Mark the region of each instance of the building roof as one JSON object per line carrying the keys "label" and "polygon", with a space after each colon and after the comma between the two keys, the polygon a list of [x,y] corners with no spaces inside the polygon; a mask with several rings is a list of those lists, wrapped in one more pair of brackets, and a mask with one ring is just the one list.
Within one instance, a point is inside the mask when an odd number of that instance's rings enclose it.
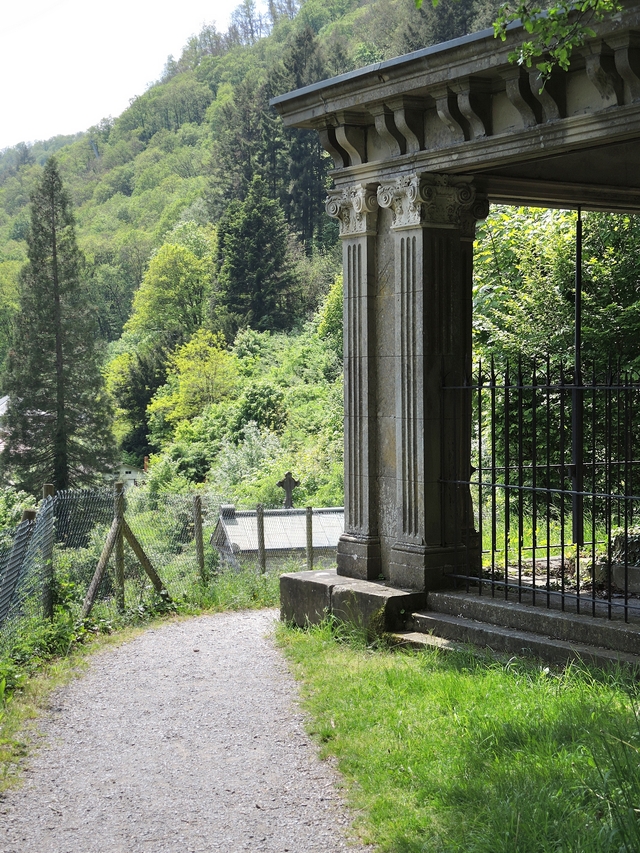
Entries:
{"label": "building roof", "polygon": [[[238,511],[232,506],[223,506],[210,543],[222,552],[230,554],[247,553],[258,553],[257,514],[255,510]],[[267,553],[272,552],[304,551],[306,547],[306,509],[293,509],[264,510],[264,527],[265,549]],[[313,549],[335,549],[344,528],[344,508],[314,508],[312,520]]]}

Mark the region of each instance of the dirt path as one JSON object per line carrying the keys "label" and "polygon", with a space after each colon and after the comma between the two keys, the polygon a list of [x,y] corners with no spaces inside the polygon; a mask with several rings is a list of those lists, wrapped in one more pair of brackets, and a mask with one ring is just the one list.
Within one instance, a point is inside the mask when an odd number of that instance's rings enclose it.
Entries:
{"label": "dirt path", "polygon": [[207,853],[218,850],[311,853],[369,849],[346,843],[349,821],[336,789],[337,777],[330,767],[316,758],[316,750],[304,733],[302,716],[296,705],[296,687],[269,635],[276,617],[275,610],[204,616],[151,629],[129,643],[95,656],[87,675],[54,694],[52,712],[40,722],[47,741],[30,762],[25,785],[0,798],[0,853]]}

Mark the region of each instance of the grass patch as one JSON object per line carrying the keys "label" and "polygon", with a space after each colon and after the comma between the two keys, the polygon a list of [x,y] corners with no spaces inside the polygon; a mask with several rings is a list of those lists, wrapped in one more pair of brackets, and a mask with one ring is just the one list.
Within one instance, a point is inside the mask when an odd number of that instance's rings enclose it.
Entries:
{"label": "grass patch", "polygon": [[[386,853],[606,853],[638,853],[632,837],[640,797],[639,734],[635,712],[637,697],[633,681],[623,673],[605,674],[574,665],[557,671],[528,662],[511,660],[507,665],[477,658],[470,654],[429,651],[410,653],[368,649],[360,636],[346,641],[328,624],[305,632],[282,627],[277,636],[302,682],[306,708],[311,713],[311,732],[321,742],[324,755],[335,755],[348,782],[351,803],[359,815],[358,828],[364,839]],[[622,787],[611,756],[621,741],[632,745],[616,757],[625,774]],[[628,823],[626,831],[618,818],[624,811]]]}

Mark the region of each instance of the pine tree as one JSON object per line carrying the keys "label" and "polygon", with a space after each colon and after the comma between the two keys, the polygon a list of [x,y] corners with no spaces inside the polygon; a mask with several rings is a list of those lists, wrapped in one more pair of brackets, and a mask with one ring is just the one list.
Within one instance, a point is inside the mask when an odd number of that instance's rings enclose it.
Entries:
{"label": "pine tree", "polygon": [[288,244],[289,234],[282,210],[277,201],[268,197],[266,182],[259,176],[255,176],[244,202],[232,202],[218,225],[217,279],[213,302],[213,325],[224,332],[228,340],[232,340],[238,329],[249,327],[258,330],[282,330],[291,328],[299,312],[299,287],[294,271]]}
{"label": "pine tree", "polygon": [[[317,132],[294,129],[285,130],[280,117],[275,115],[275,111],[264,111],[263,122],[272,121],[276,126],[263,133],[265,154],[264,171],[266,176],[270,162],[279,158],[278,169],[281,180],[278,196],[290,228],[302,241],[309,255],[312,251],[313,240],[321,234],[325,221],[324,207],[330,158],[324,157]],[[269,77],[269,97],[300,88],[323,79],[326,69],[318,41],[311,29],[306,27],[294,36],[284,52],[281,62],[273,69]],[[271,153],[274,146],[278,149],[277,154]],[[275,182],[272,196],[276,197]]]}
{"label": "pine tree", "polygon": [[4,420],[4,449],[2,455],[6,478],[23,487],[36,492],[44,482],[52,482],[58,490],[92,482],[99,474],[108,472],[114,460],[110,412],[95,348],[96,323],[88,292],[81,278],[83,259],[76,242],[74,217],[53,156],[46,163],[42,178],[31,197],[31,222],[27,240],[28,261],[20,275],[20,305],[15,324],[12,346],[8,354],[3,385],[10,402]]}

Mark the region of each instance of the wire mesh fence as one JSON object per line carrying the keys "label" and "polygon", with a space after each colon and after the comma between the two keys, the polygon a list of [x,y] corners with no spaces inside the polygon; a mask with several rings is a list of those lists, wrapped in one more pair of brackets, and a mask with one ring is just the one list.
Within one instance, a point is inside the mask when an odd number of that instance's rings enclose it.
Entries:
{"label": "wire mesh fence", "polygon": [[223,571],[249,566],[256,572],[278,573],[304,568],[309,562],[335,562],[336,541],[344,526],[342,509],[314,510],[311,553],[305,530],[306,510],[265,510],[264,537],[270,557],[265,568],[256,564],[257,545],[256,510],[236,513],[248,521],[244,540],[233,534],[227,541],[227,555],[220,541],[220,531],[228,530],[223,521],[225,503],[221,496],[207,491],[196,495],[155,493],[147,488],[131,488],[123,494],[107,487],[93,490],[68,490],[47,497],[15,530],[0,532],[0,654],[13,643],[17,631],[29,630],[29,626],[52,615],[54,608],[65,610],[71,620],[80,620],[90,612],[95,625],[110,623],[116,616],[141,615],[176,606],[202,604],[203,594],[218,582]]}
{"label": "wire mesh fence", "polygon": [[52,554],[54,534],[53,499],[47,498],[43,503],[40,513],[33,518],[24,519],[13,532],[7,536],[8,541],[0,556],[0,650],[11,641],[20,625],[38,620],[51,609],[51,588]]}

